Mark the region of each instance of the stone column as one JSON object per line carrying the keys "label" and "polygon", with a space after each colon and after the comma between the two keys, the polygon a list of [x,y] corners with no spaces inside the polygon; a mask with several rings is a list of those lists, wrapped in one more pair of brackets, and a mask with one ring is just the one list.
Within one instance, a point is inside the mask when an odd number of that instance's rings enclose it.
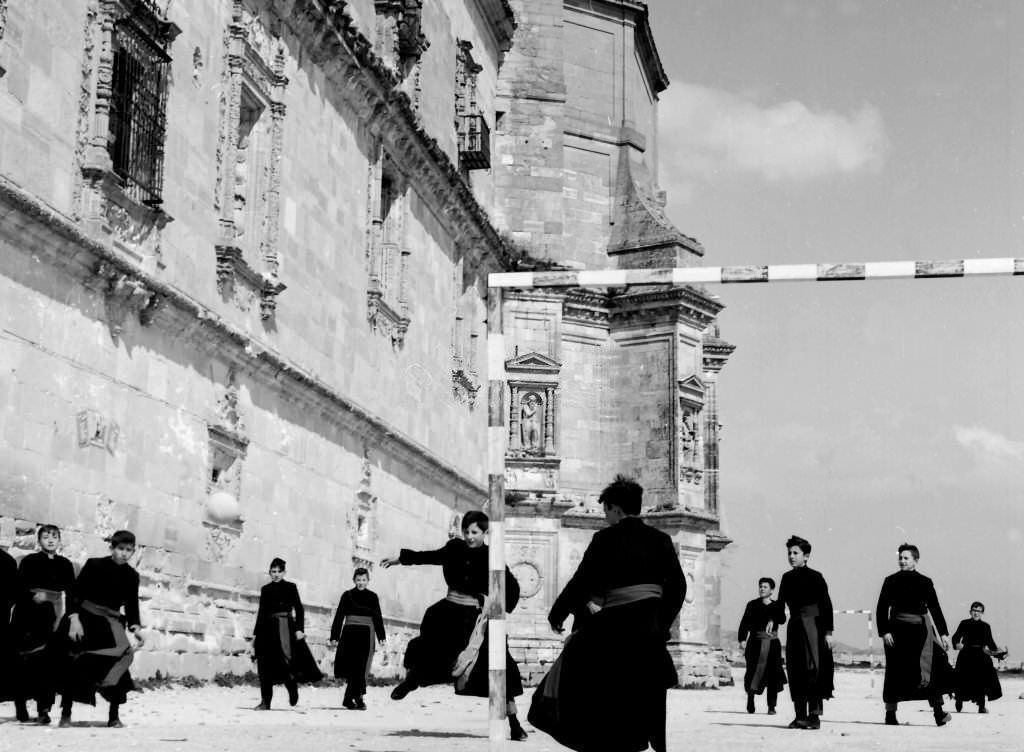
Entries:
{"label": "stone column", "polygon": [[520,414],[520,408],[519,387],[514,385],[511,388],[509,431],[509,452],[514,453],[521,449],[519,420]]}
{"label": "stone column", "polygon": [[544,437],[544,452],[545,456],[555,456],[554,437],[554,387],[548,386],[545,391],[545,414]]}

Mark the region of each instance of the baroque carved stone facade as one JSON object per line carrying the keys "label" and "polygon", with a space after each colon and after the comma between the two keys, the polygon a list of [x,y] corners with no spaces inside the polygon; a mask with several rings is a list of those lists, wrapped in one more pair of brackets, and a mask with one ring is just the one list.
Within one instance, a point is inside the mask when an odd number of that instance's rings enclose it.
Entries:
{"label": "baroque carved stone facade", "polygon": [[[486,501],[486,415],[477,398],[485,379],[486,274],[515,268],[689,263],[704,251],[665,218],[654,158],[653,99],[665,84],[642,4],[617,0],[373,0],[88,0],[69,9],[59,0],[0,0],[0,110],[0,194],[0,385],[0,545],[23,554],[39,522],[62,525],[66,551],[75,561],[104,551],[103,536],[122,526],[138,533],[144,621],[152,632],[136,663],[142,675],[245,672],[256,595],[271,557],[283,557],[307,604],[309,641],[323,655],[330,612],[353,572],[403,548],[435,548],[458,531],[461,515]],[[508,295],[508,557],[524,597],[512,620],[514,651],[534,677],[557,648],[544,614],[600,524],[595,494],[617,471],[635,475],[646,488],[650,520],[672,534],[692,588],[672,647],[689,683],[711,682],[715,674],[699,672],[715,630],[715,556],[729,540],[718,528],[717,376],[731,351],[714,326],[721,305],[697,288],[630,290],[521,290]],[[392,569],[373,573],[389,628],[388,650],[378,654],[377,673],[393,674],[416,621],[444,588],[436,572]],[[592,32],[623,44],[636,68],[592,70]]]}

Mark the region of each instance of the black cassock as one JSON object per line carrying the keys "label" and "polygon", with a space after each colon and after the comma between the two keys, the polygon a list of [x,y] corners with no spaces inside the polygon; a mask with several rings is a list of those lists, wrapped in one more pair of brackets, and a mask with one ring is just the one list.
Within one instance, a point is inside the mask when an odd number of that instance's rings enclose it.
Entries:
{"label": "black cassock", "polygon": [[679,681],[667,647],[671,627],[682,607],[686,592],[686,582],[671,537],[634,517],[630,517],[595,533],[576,571],[554,603],[548,620],[559,627],[569,615],[589,613],[588,601],[604,607],[583,619],[574,618],[573,630],[554,665],[535,692],[528,717],[532,724],[566,746],[582,752],[630,752],[644,750],[650,745],[657,751],[665,750],[665,717],[667,690]]}
{"label": "black cassock", "polygon": [[[489,590],[489,549],[486,544],[473,549],[460,537],[448,541],[442,548],[431,551],[400,550],[401,565],[440,565],[450,595],[428,607],[421,622],[419,635],[409,642],[403,664],[420,685],[453,682],[453,670],[456,660],[469,643],[480,612],[480,606],[454,601],[452,592],[482,603]],[[457,694],[482,697],[489,695],[487,634],[465,685],[456,690]],[[509,700],[524,693],[520,673],[506,646],[506,695]],[[519,584],[506,567],[506,612],[513,611],[519,600]]]}
{"label": "black cassock", "polygon": [[914,700],[940,700],[942,695],[953,691],[953,678],[947,655],[935,638],[928,616],[930,615],[939,636],[948,634],[946,623],[931,579],[916,571],[899,571],[885,578],[880,592],[876,613],[879,635],[891,633],[894,645],[884,647],[886,659],[883,699],[886,703]]}
{"label": "black cassock", "polygon": [[960,702],[981,702],[998,699],[1002,696],[1001,685],[990,655],[985,652],[985,647],[994,652],[1000,651],[993,638],[990,624],[980,620],[966,619],[961,621],[952,637],[953,644],[963,643],[956,660],[955,675],[955,697]]}
{"label": "black cassock", "polygon": [[[75,570],[71,561],[60,555],[50,555],[41,551],[26,555],[19,564],[20,592],[14,611],[11,628],[16,656],[15,680],[18,694],[23,698],[34,698],[45,708],[51,707],[57,688],[57,674],[59,670],[59,657],[52,640],[63,612],[62,595],[70,599],[75,580]],[[44,599],[36,603],[37,594]]]}
{"label": "black cassock", "polygon": [[342,594],[332,625],[330,639],[338,642],[334,664],[334,677],[346,679],[346,696],[360,696],[364,695],[377,640],[383,641],[386,637],[379,599],[376,593],[367,589],[352,588]]}
{"label": "black cassock", "polygon": [[[139,604],[139,574],[130,564],[116,564],[111,557],[87,559],[72,588],[67,613],[62,619],[54,637],[53,645],[62,664],[61,694],[67,699],[94,705],[96,692],[112,703],[124,703],[128,692],[135,688],[129,670],[133,653],[125,628],[140,625]],[[80,641],[74,642],[68,637],[69,617],[77,613],[84,633]]]}
{"label": "black cassock", "polygon": [[[767,689],[771,693],[777,693],[782,690],[786,682],[782,661],[781,644],[777,636],[778,629],[786,620],[785,610],[781,602],[775,601],[765,604],[760,597],[748,602],[741,620],[737,638],[739,642],[747,641],[745,649],[746,669],[744,679],[744,688],[747,693],[761,694]],[[769,637],[764,633],[769,622],[773,623],[774,637]]]}
{"label": "black cassock", "polygon": [[10,620],[11,610],[17,599],[19,592],[17,561],[6,552],[0,549],[0,700],[13,699],[16,695],[16,687],[13,680],[16,663],[16,653],[10,631]]}
{"label": "black cassock", "polygon": [[833,608],[825,580],[821,573],[806,566],[802,566],[785,572],[780,579],[778,601],[789,609],[786,650],[786,666],[791,696],[796,703],[802,700],[828,699],[832,697],[834,686],[834,666],[831,652],[826,643],[826,634],[833,630]]}
{"label": "black cassock", "polygon": [[264,585],[261,590],[254,633],[253,646],[261,685],[267,687],[275,684],[302,683],[314,683],[322,680],[322,675],[304,639],[296,639],[295,632],[304,630],[304,610],[296,585],[290,581],[282,580]]}

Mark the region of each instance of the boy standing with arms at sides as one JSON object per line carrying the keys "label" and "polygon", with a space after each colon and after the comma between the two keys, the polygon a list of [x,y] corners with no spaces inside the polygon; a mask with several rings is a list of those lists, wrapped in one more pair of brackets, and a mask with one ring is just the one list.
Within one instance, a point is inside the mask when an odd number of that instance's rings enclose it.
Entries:
{"label": "boy standing with arms at sides", "polygon": [[[70,726],[73,702],[95,705],[95,695],[98,691],[109,703],[108,727],[122,728],[118,707],[127,700],[127,692],[135,689],[129,670],[135,650],[143,645],[139,612],[139,574],[128,562],[135,552],[136,542],[134,534],[126,530],[118,530],[110,538],[110,556],[87,559],[72,589],[67,613],[58,629],[55,642],[65,648],[67,661],[64,667],[60,727]],[[134,650],[128,638],[128,631],[135,635],[136,642]]]}
{"label": "boy standing with arms at sides", "polygon": [[57,553],[61,540],[61,530],[53,525],[41,525],[36,533],[39,550],[24,557],[19,564],[20,592],[11,623],[15,652],[15,684],[17,721],[25,723],[30,720],[27,705],[28,698],[35,701],[39,724],[50,724],[49,712],[55,700],[57,670],[51,641],[65,610],[64,600],[70,592],[75,581],[75,570],[71,561]]}
{"label": "boy standing with arms at sides", "polygon": [[334,666],[335,678],[344,678],[346,683],[343,705],[346,709],[365,710],[364,696],[377,641],[384,644],[386,637],[378,595],[368,589],[369,571],[361,567],[355,570],[353,580],[355,587],[343,593],[331,627],[329,647],[337,647]]}

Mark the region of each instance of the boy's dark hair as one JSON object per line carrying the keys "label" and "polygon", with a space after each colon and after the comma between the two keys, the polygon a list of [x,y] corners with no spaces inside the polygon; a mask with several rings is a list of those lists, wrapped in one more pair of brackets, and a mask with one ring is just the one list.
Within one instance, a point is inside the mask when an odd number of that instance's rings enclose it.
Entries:
{"label": "boy's dark hair", "polygon": [[61,539],[61,532],[58,526],[51,524],[44,524],[39,526],[37,533],[37,541],[40,540],[43,534],[48,533],[54,535]]}
{"label": "boy's dark hair", "polygon": [[461,529],[464,534],[467,531],[470,525],[475,524],[479,527],[482,532],[487,532],[489,525],[489,518],[483,511],[472,510],[464,513],[461,523]]}
{"label": "boy's dark hair", "polygon": [[269,569],[279,569],[282,571],[286,571],[286,562],[282,558],[276,557],[270,562]]}
{"label": "boy's dark hair", "polygon": [[599,499],[599,503],[619,507],[625,515],[638,515],[642,509],[643,488],[634,480],[619,473],[614,479],[601,493]]}
{"label": "boy's dark hair", "polygon": [[812,549],[810,542],[803,538],[795,535],[793,535],[786,541],[786,548],[788,549],[795,546],[799,547],[804,554],[806,556],[810,554]]}
{"label": "boy's dark hair", "polygon": [[122,545],[127,545],[136,546],[136,537],[131,531],[125,530],[118,530],[111,535],[109,539],[110,546],[113,548]]}
{"label": "boy's dark hair", "polygon": [[363,567],[355,568],[353,575],[353,579],[360,576],[364,576],[369,577],[369,570]]}
{"label": "boy's dark hair", "polygon": [[898,554],[908,550],[917,562],[920,560],[920,552],[917,546],[906,542],[905,542],[898,547]]}
{"label": "boy's dark hair", "polygon": [[980,609],[983,613],[985,611],[985,607],[983,603],[979,601],[973,601],[970,606],[970,610]]}
{"label": "boy's dark hair", "polygon": [[768,584],[771,590],[775,589],[776,585],[775,581],[770,577],[761,577],[758,581],[758,585],[764,584]]}

